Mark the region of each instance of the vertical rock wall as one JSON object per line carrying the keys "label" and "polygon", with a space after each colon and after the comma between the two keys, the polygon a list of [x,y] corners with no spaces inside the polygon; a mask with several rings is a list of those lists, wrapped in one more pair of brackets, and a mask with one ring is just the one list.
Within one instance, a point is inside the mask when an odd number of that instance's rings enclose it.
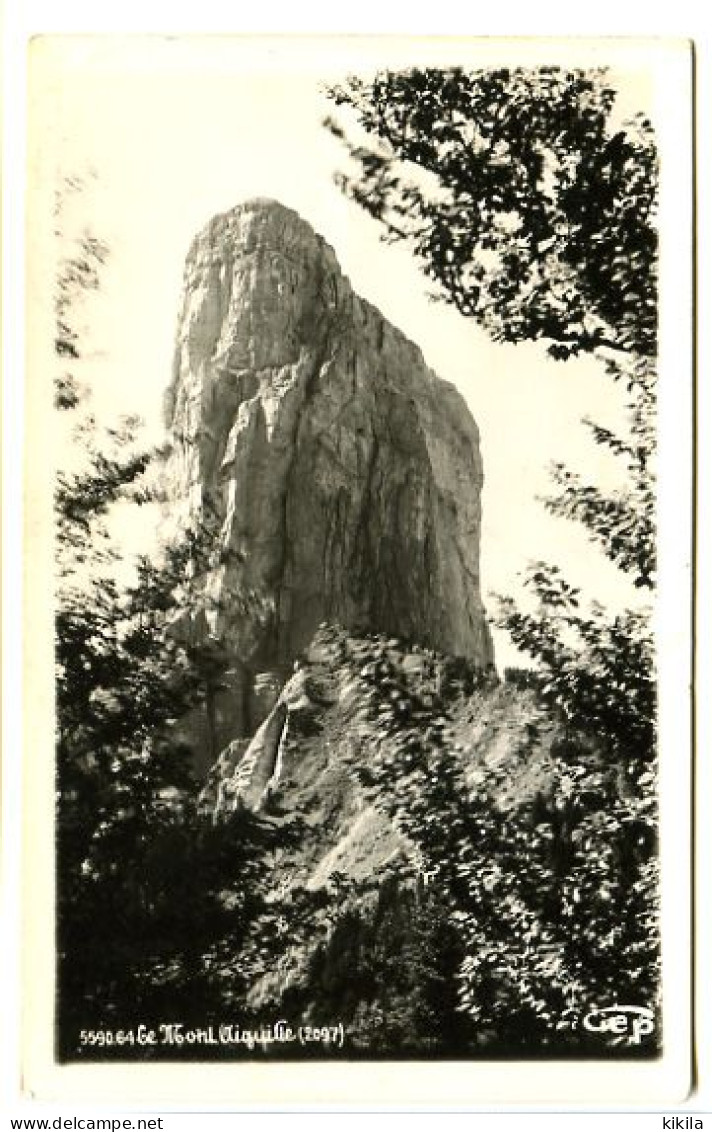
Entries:
{"label": "vertical rock wall", "polygon": [[257,199],[215,218],[193,243],[187,259],[172,383],[166,398],[167,423],[173,444],[167,473],[177,509],[212,517],[220,559],[208,583],[215,607],[207,613],[204,630],[238,656],[235,695],[224,697],[225,741],[241,729],[234,712],[237,693],[250,699],[254,674],[262,670],[285,674],[321,622],[333,620],[358,631],[377,630],[491,664],[492,646],[479,591],[481,465],[477,427],[460,393],[426,368],[420,350],[352,290],[331,249],[300,217],[275,202]]}

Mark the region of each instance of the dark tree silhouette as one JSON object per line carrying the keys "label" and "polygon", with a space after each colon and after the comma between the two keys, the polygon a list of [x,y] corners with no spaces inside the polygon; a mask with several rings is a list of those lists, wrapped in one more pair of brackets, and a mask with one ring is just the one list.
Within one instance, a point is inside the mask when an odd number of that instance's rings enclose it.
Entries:
{"label": "dark tree silhouette", "polygon": [[656,288],[657,239],[654,218],[657,187],[657,156],[651,126],[643,115],[623,124],[615,117],[615,92],[604,71],[571,71],[548,67],[536,69],[383,71],[371,79],[352,78],[328,92],[341,113],[326,124],[345,144],[353,167],[336,177],[344,191],[383,225],[385,238],[408,242],[439,297],[454,304],[465,316],[475,318],[499,341],[544,340],[555,357],[602,350],[655,357],[657,324]]}
{"label": "dark tree silhouette", "polygon": [[[496,342],[541,341],[556,360],[592,353],[627,395],[626,422],[618,433],[587,420],[594,441],[625,465],[624,486],[617,491],[603,490],[560,464],[554,467],[554,493],[544,503],[554,515],[582,524],[587,534],[632,586],[645,593],[655,585],[655,370],[657,346],[657,154],[651,126],[641,114],[628,123],[618,120],[614,87],[605,72],[543,68],[479,71],[420,69],[351,78],[327,91],[338,112],[324,123],[346,148],[349,166],[336,177],[343,191],[381,224],[385,240],[408,243],[439,298],[480,323]],[[657,1001],[659,971],[654,642],[648,609],[611,613],[573,587],[555,565],[533,563],[524,582],[537,601],[534,611],[522,611],[512,599],[501,599],[496,622],[535,663],[534,689],[563,724],[551,791],[531,814],[501,814],[492,798],[468,792],[447,749],[425,751],[414,736],[405,756],[384,751],[375,774],[389,805],[422,848],[433,875],[452,894],[468,951],[463,970],[463,1006],[494,1041],[550,1045],[575,1030],[584,1010],[598,995],[628,993],[631,1001],[651,1006]]]}

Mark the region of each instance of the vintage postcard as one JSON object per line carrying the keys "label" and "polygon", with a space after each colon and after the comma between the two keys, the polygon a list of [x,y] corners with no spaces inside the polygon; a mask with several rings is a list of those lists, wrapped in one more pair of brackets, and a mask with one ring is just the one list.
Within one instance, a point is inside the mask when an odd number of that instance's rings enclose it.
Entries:
{"label": "vintage postcard", "polygon": [[31,41],[29,62],[26,638],[32,641],[26,707],[24,1064],[28,1091],[40,1098],[187,1100],[243,1106],[679,1103],[691,1087],[691,804],[692,260],[691,45],[674,40],[43,36]]}

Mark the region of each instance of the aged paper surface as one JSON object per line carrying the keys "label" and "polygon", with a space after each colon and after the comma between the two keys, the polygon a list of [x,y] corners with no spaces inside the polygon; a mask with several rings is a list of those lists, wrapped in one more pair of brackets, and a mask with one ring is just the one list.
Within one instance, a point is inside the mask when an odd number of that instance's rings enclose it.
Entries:
{"label": "aged paper surface", "polygon": [[[332,39],[42,37],[32,44],[28,181],[28,500],[26,637],[33,642],[26,719],[26,813],[27,877],[25,1062],[28,1086],[37,1097],[207,1098],[239,1105],[278,1103],[467,1104],[521,1099],[536,1103],[679,1099],[686,1091],[690,1073],[689,652],[691,473],[690,153],[687,143],[691,107],[689,47],[661,42]],[[621,1002],[610,986],[581,1016],[589,1034],[601,1033],[600,1055],[595,1044],[551,1051],[536,1041],[502,1057],[465,1039],[429,1055],[427,1045],[402,1048],[349,1041],[353,1020],[315,1013],[316,1047],[304,1046],[305,1016],[265,1007],[249,1025],[229,1013],[190,1023],[170,1010],[121,1024],[121,1011],[97,1002],[96,1022],[86,1021],[86,1004],[67,1001],[92,971],[57,995],[56,907],[72,896],[57,869],[54,787],[53,601],[52,482],[57,471],[81,467],[81,447],[52,409],[54,305],[66,231],[94,234],[109,250],[85,317],[80,359],[65,350],[101,426],[124,414],[141,414],[151,443],[163,440],[162,401],[171,379],[183,260],[193,237],[214,217],[251,200],[278,199],[327,241],[354,290],[421,349],[428,366],[459,389],[479,428],[484,475],[480,556],[482,600],[490,613],[491,592],[522,596],[516,580],[529,559],[562,562],[578,588],[619,611],[632,601],[626,579],[567,524],[546,514],[536,498],[547,492],[550,460],[581,466],[587,479],[605,483],[610,467],[577,424],[586,415],[614,430],[621,423],[620,389],[588,355],[552,363],[540,342],[494,342],[452,307],[427,302],[428,285],[406,248],[380,244],[373,222],[332,184],[343,158],[321,121],[330,111],[323,88],[384,69],[536,70],[544,65],[559,73],[608,67],[619,96],[620,123],[639,112],[652,120],[661,185],[655,226],[660,234],[657,494],[659,581],[653,596],[658,695],[662,1002]],[[109,534],[127,555],[149,547],[158,513],[127,509],[114,520]],[[503,631],[495,633],[494,656],[500,675],[521,662]],[[81,1006],[85,1023],[73,1037],[58,1037],[63,1012]],[[662,1047],[646,1058],[635,1047],[662,1019]],[[286,1029],[300,1036],[284,1059],[273,1052]],[[335,845],[334,874],[351,868],[349,853]],[[218,1063],[204,1055],[213,1038],[229,1051]]]}

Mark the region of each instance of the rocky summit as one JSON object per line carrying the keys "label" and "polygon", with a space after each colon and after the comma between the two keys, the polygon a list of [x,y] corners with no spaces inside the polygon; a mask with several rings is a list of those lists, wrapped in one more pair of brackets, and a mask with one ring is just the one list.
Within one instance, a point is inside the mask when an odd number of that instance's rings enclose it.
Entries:
{"label": "rocky summit", "polygon": [[354,631],[384,633],[465,658],[485,668],[494,660],[479,587],[481,462],[477,427],[460,393],[428,369],[418,348],[353,291],[330,246],[296,213],[271,200],[253,200],[213,219],[195,239],[187,256],[172,381],[166,397],[166,419],[171,441],[167,483],[180,511],[211,523],[216,551],[206,589],[210,599],[198,631],[228,651],[235,661],[218,699],[212,755],[240,736],[251,734],[274,708],[279,690],[321,622],[336,622]]}

